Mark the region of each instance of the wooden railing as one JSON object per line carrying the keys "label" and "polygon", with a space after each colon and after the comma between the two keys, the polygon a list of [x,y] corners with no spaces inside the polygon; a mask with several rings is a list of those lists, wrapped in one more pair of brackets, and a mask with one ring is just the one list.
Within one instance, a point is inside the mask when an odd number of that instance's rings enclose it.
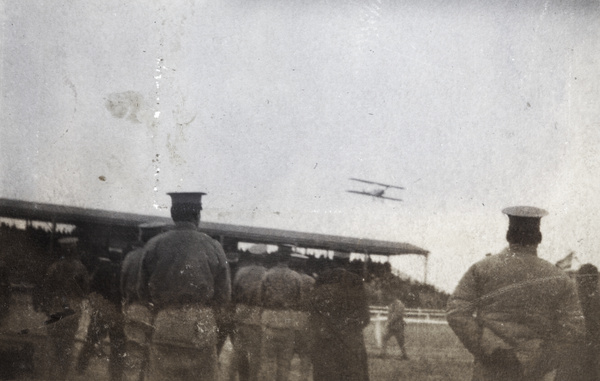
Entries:
{"label": "wooden railing", "polygon": [[[439,324],[446,324],[446,313],[444,310],[432,309],[423,309],[407,308],[405,311],[405,321],[408,322]],[[371,320],[376,321],[383,321],[387,320],[388,311],[388,307],[384,306],[370,306]]]}

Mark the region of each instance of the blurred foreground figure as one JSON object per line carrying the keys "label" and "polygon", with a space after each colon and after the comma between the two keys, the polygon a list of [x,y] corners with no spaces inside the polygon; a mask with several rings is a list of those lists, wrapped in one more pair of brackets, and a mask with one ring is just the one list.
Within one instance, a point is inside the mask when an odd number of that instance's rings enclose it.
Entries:
{"label": "blurred foreground figure", "polygon": [[48,335],[52,343],[50,358],[51,373],[48,379],[55,380],[62,380],[66,378],[72,366],[75,336],[79,327],[79,322],[81,315],[81,305],[88,292],[89,286],[88,272],[80,260],[77,245],[77,238],[73,237],[59,239],[61,258],[50,266],[43,282],[43,309],[49,318],[46,322]]}
{"label": "blurred foreground figure", "polygon": [[[218,314],[217,327],[217,355],[219,358],[228,338],[233,345],[235,325],[234,319],[235,313],[235,306],[233,302],[231,302],[222,308],[222,313]],[[230,240],[224,237],[222,238],[221,244],[225,253],[230,272],[230,277],[233,283],[233,280],[238,268],[239,255],[237,246],[238,242],[237,240]]]}
{"label": "blurred foreground figure", "polygon": [[233,301],[235,305],[235,313],[234,318],[235,326],[234,335],[232,336],[233,354],[229,376],[229,380],[235,381],[238,374],[240,381],[258,381],[261,357],[262,335],[261,316],[262,282],[266,274],[266,268],[253,260],[247,255],[239,259],[237,271],[233,281]]}
{"label": "blurred foreground figure", "polygon": [[141,381],[145,380],[149,358],[149,348],[152,329],[152,314],[146,303],[141,303],[137,292],[143,255],[143,245],[151,239],[164,231],[166,227],[164,223],[144,223],[139,226],[139,238],[132,248],[126,255],[121,266],[120,286],[123,302],[124,331],[126,343],[125,352],[124,376],[127,381]]}
{"label": "blurred foreground figure", "polygon": [[386,323],[385,332],[382,341],[382,354],[387,356],[387,344],[391,337],[395,337],[402,353],[402,359],[409,359],[405,347],[405,338],[404,333],[406,324],[404,320],[405,306],[399,299],[395,299],[388,307],[388,318]]}
{"label": "blurred foreground figure", "polygon": [[475,358],[472,380],[528,380],[579,380],[574,353],[580,346],[584,328],[582,315],[574,283],[565,272],[537,256],[537,246],[541,242],[540,219],[548,212],[534,207],[512,207],[502,210],[509,218],[509,226],[506,238],[510,246],[498,254],[489,256],[473,265],[462,278],[448,303],[447,316],[448,323],[463,344]]}
{"label": "blurred foreground figure", "polygon": [[154,237],[145,245],[141,268],[139,293],[142,300],[148,301],[153,310],[154,320],[150,354],[149,379],[161,381],[168,380],[218,380],[218,361],[216,348],[217,338],[216,314],[220,314],[223,306],[230,302],[231,294],[231,283],[229,269],[223,249],[219,243],[198,230],[200,217],[202,193],[170,193],[172,200],[171,215],[175,224],[174,229]]}
{"label": "blurred foreground figure", "polygon": [[292,360],[294,353],[295,325],[299,319],[297,309],[300,303],[301,296],[302,280],[299,274],[288,267],[292,249],[288,246],[282,245],[277,252],[270,254],[276,259],[277,264],[266,272],[262,284],[262,324],[263,328],[260,379],[263,380],[284,381],[288,380]]}
{"label": "blurred foreground figure", "polygon": [[299,273],[302,279],[301,298],[295,332],[294,347],[294,353],[298,355],[299,359],[299,381],[308,381],[311,379],[312,369],[311,355],[313,338],[309,323],[310,309],[310,299],[315,283],[315,279],[311,276],[306,274],[308,257],[298,254],[292,254],[292,260],[290,263],[290,267]]}
{"label": "blurred foreground figure", "polygon": [[119,284],[120,270],[120,253],[106,253],[105,256],[99,257],[96,268],[91,277],[89,298],[91,310],[90,322],[87,331],[87,335],[77,362],[77,370],[80,374],[84,374],[92,357],[98,353],[102,353],[102,340],[108,335],[110,348],[109,362],[108,366],[111,381],[120,381],[122,377],[124,356],[125,338],[123,328],[123,318],[121,308],[121,296]]}
{"label": "blurred foreground figure", "polygon": [[369,379],[367,354],[362,330],[369,324],[370,314],[364,287],[361,277],[340,267],[323,271],[316,280],[311,301],[310,322],[314,337],[312,354],[313,376],[313,381],[365,381]]}
{"label": "blurred foreground figure", "polygon": [[586,333],[585,334],[585,351],[583,355],[584,381],[600,380],[600,296],[598,286],[599,275],[598,270],[594,265],[588,264],[584,264],[578,269],[577,278],[578,293],[585,320]]}
{"label": "blurred foreground figure", "polygon": [[10,309],[11,289],[10,278],[9,280],[10,273],[10,269],[3,260],[0,260],[0,326],[2,325],[2,321],[8,314]]}

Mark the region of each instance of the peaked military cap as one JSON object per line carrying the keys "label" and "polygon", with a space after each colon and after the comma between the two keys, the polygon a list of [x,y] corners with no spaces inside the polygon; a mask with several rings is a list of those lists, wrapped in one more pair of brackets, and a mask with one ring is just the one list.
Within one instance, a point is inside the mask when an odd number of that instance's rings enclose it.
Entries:
{"label": "peaked military cap", "polygon": [[545,210],[540,208],[529,206],[514,206],[503,209],[502,212],[509,217],[509,225],[507,235],[507,240],[511,243],[517,243],[529,245],[541,243],[542,237],[540,230],[540,219],[549,213]]}
{"label": "peaked military cap", "polygon": [[190,208],[198,210],[202,210],[202,204],[201,199],[203,195],[206,195],[206,193],[200,192],[171,192],[167,194],[171,197],[172,203],[172,207],[179,207]]}
{"label": "peaked military cap", "polygon": [[545,210],[540,208],[529,206],[514,206],[512,207],[508,207],[502,210],[502,212],[510,217],[540,218],[547,215],[549,213]]}
{"label": "peaked military cap", "polygon": [[203,192],[170,192],[166,193],[171,197],[173,205],[178,204],[201,204],[201,199],[203,195],[207,194]]}

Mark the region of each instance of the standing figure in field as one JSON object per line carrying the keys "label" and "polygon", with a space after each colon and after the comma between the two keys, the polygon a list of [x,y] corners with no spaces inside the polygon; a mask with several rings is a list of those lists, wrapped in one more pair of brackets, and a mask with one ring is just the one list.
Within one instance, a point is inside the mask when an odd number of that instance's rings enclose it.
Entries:
{"label": "standing figure in field", "polygon": [[266,268],[249,256],[241,256],[238,262],[238,267],[233,282],[233,300],[235,307],[234,321],[235,325],[234,333],[232,337],[233,349],[233,355],[230,369],[229,380],[235,381],[238,374],[240,381],[258,381],[261,358],[262,335],[261,316],[262,283],[267,271]]}
{"label": "standing figure in field", "polygon": [[399,299],[395,299],[388,307],[388,317],[382,342],[382,355],[387,356],[387,345],[390,338],[395,337],[402,353],[402,359],[407,360],[408,356],[405,347],[405,329],[406,323],[404,319],[405,310],[405,306]]}
{"label": "standing figure in field", "polygon": [[143,246],[153,237],[165,231],[166,224],[158,222],[152,222],[138,225],[138,240],[126,254],[121,267],[120,286],[122,298],[125,340],[125,353],[124,376],[127,381],[144,381],[146,377],[149,358],[149,348],[152,329],[152,313],[146,304],[142,303],[138,295],[138,286],[143,255]]}
{"label": "standing figure in field", "polygon": [[43,281],[43,303],[42,308],[49,318],[46,322],[47,332],[52,345],[50,357],[50,365],[51,369],[49,379],[56,380],[65,380],[72,366],[75,336],[78,330],[82,310],[81,305],[89,290],[89,277],[86,269],[80,260],[77,245],[77,238],[73,237],[59,239],[61,258],[50,266]]}
{"label": "standing figure in field", "polygon": [[223,249],[218,242],[198,230],[201,207],[201,198],[204,193],[170,193],[172,200],[171,215],[175,224],[174,228],[153,238],[145,245],[140,274],[139,296],[151,306],[154,316],[153,330],[150,353],[149,380],[218,380],[217,336],[216,315],[222,313],[222,307],[231,301],[231,283],[229,269]]}
{"label": "standing figure in field", "polygon": [[281,245],[278,251],[269,255],[276,257],[277,264],[268,270],[264,277],[262,284],[262,323],[263,329],[260,378],[262,380],[284,381],[288,380],[294,348],[295,329],[294,324],[298,318],[296,310],[300,302],[301,294],[302,280],[299,274],[288,267],[291,253],[291,247]]}
{"label": "standing figure in field", "polygon": [[578,294],[584,317],[586,330],[583,357],[584,381],[600,380],[600,296],[598,284],[599,277],[598,270],[593,264],[583,264],[577,272],[577,278]]}
{"label": "standing figure in field", "polygon": [[574,283],[567,274],[552,264],[538,257],[536,248],[542,239],[540,220],[548,212],[534,207],[513,207],[502,210],[509,217],[509,228],[506,236],[509,246],[498,254],[486,257],[473,265],[464,275],[449,300],[447,310],[448,323],[463,344],[475,358],[472,380],[494,380],[503,381],[518,380],[529,381],[553,379],[566,380],[577,380],[574,357],[583,337],[584,323]]}
{"label": "standing figure in field", "polygon": [[335,257],[333,268],[327,269],[317,277],[311,299],[311,305],[309,322],[313,333],[312,353],[313,381],[365,381],[369,379],[367,354],[362,330],[370,323],[370,314],[365,289],[361,277],[343,268],[345,263],[339,263]]}

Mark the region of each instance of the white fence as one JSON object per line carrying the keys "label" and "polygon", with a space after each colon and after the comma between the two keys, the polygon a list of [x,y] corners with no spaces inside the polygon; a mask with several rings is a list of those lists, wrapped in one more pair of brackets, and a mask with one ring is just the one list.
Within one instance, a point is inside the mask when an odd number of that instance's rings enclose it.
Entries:
{"label": "white fence", "polygon": [[[405,309],[405,322],[408,323],[431,324],[447,324],[446,318],[446,314],[444,310],[428,309]],[[378,347],[381,348],[384,323],[387,319],[388,311],[388,307],[374,306],[370,306],[371,322],[373,322],[375,326],[374,330],[376,342]]]}
{"label": "white fence", "polygon": [[[405,321],[408,323],[442,324],[447,324],[446,319],[446,313],[444,310],[430,309],[409,309],[405,309]],[[371,306],[370,309],[372,321],[387,321],[388,307],[382,306]]]}

